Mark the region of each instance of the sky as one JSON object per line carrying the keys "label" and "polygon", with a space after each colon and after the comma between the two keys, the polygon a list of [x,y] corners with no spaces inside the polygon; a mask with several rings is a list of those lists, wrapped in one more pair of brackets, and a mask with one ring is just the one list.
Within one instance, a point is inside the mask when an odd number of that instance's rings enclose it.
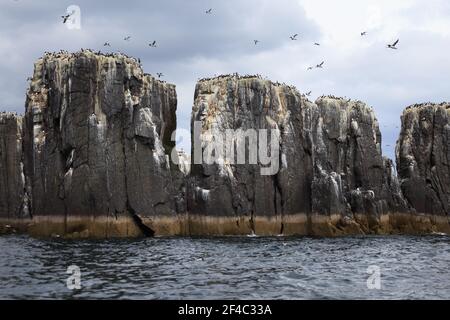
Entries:
{"label": "sky", "polygon": [[[77,51],[83,48],[113,52],[119,51],[141,59],[144,71],[154,75],[162,71],[165,80],[177,86],[178,102],[178,128],[189,129],[194,90],[197,79],[226,73],[259,74],[273,80],[296,86],[302,94],[312,90],[312,99],[327,94],[361,100],[374,108],[383,136],[383,153],[393,159],[400,123],[400,116],[404,108],[414,103],[450,101],[450,1],[442,0],[247,0],[164,0],[159,1],[53,0],[0,0],[0,110],[23,112],[28,77],[32,75],[34,62],[46,51]],[[69,29],[62,22],[61,17],[70,5],[78,5],[81,11],[81,29]],[[400,39],[397,50],[386,49],[386,45]],[[323,69],[307,70],[308,66],[315,65],[325,60]],[[180,141],[180,146],[189,151],[189,141]],[[149,48],[148,43],[157,40],[158,48]],[[289,39],[294,33],[299,35],[297,42]],[[112,47],[103,47],[104,42],[109,42]],[[131,36],[130,41],[123,41],[125,36]],[[368,32],[366,36],[359,35],[364,31]],[[204,13],[211,8],[212,14]],[[261,41],[255,46],[254,39]]]}

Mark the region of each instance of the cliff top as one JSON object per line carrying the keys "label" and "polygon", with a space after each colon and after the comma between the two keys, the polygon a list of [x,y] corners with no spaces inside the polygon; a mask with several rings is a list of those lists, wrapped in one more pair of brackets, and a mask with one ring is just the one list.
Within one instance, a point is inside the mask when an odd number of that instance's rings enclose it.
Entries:
{"label": "cliff top", "polygon": [[409,106],[405,108],[405,112],[409,111],[413,111],[417,109],[430,108],[432,108],[442,106],[446,108],[444,109],[450,109],[450,103],[448,102],[434,103],[430,102],[426,102],[424,103],[419,103],[412,105]]}
{"label": "cliff top", "polygon": [[156,81],[166,84],[172,85],[163,80],[156,77],[143,71],[141,62],[139,58],[130,57],[124,53],[119,52],[113,53],[104,53],[100,51],[96,51],[89,49],[82,49],[77,52],[70,52],[63,50],[56,52],[45,52],[43,56],[37,60],[39,61],[51,61],[55,60],[68,61],[78,59],[84,57],[90,59],[96,59],[102,62],[112,62],[109,60],[116,60],[116,62],[121,63],[127,64],[138,70],[144,76],[148,76],[152,77]]}
{"label": "cliff top", "polygon": [[15,112],[9,112],[3,111],[1,112],[0,113],[0,118],[1,120],[16,119],[21,117],[22,116]]}

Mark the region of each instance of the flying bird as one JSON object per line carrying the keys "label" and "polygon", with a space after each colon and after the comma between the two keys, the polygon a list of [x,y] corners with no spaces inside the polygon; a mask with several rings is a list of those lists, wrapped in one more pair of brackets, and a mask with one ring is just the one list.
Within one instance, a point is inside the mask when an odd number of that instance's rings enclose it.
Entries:
{"label": "flying bird", "polygon": [[290,36],[290,39],[294,41],[294,40],[298,40],[297,39],[298,34],[294,34],[293,36]]}
{"label": "flying bird", "polygon": [[365,31],[363,32],[361,32],[360,35],[363,36],[367,35],[367,32]]}
{"label": "flying bird", "polygon": [[158,78],[160,78],[164,76],[163,73],[157,73]]}
{"label": "flying bird", "polygon": [[60,17],[63,19],[63,23],[65,24],[69,18],[70,18],[71,14],[68,14]]}
{"label": "flying bird", "polygon": [[129,41],[131,38],[131,36],[127,36],[123,39],[126,41]]}
{"label": "flying bird", "polygon": [[315,42],[314,45],[319,46],[320,46],[320,43]]}
{"label": "flying bird", "polygon": [[388,48],[397,50],[398,48],[395,46],[398,44],[399,40],[398,38],[393,44],[388,44],[387,47]]}
{"label": "flying bird", "polygon": [[212,12],[212,8],[211,8],[207,10],[206,9],[206,14],[211,14]]}
{"label": "flying bird", "polygon": [[261,41],[258,40],[254,40],[254,44],[256,45]]}
{"label": "flying bird", "polygon": [[316,68],[323,68],[324,62],[323,60],[320,64],[316,65]]}
{"label": "flying bird", "polygon": [[312,70],[314,68],[311,66],[309,66],[307,70]]}
{"label": "flying bird", "polygon": [[110,47],[111,46],[109,42],[105,42],[103,46],[107,46]]}
{"label": "flying bird", "polygon": [[156,48],[157,47],[156,42],[156,41],[151,42],[153,43],[149,43],[149,46],[152,47]]}
{"label": "flying bird", "polygon": [[313,91],[310,91],[305,94],[306,96],[310,96],[312,92]]}

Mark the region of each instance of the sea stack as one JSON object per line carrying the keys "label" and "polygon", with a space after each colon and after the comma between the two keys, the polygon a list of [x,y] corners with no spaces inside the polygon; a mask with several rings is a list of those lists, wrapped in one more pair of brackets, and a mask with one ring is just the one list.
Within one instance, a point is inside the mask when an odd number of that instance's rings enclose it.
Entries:
{"label": "sea stack", "polygon": [[[9,221],[21,221],[19,220],[30,218],[30,199],[28,191],[26,187],[26,179],[24,173],[24,165],[22,141],[22,130],[23,118],[13,113],[0,113],[0,221],[0,225],[7,225]],[[4,228],[0,227],[0,230]]]}
{"label": "sea stack", "polygon": [[172,180],[170,163],[167,156],[174,145],[171,141],[171,133],[176,127],[176,108],[177,102],[175,86],[160,81],[144,73],[136,60],[122,55],[100,55],[87,50],[76,54],[48,54],[37,61],[26,101],[24,138],[25,160],[25,171],[29,179],[29,186],[32,191],[32,207],[33,225],[29,228],[33,234],[63,234],[92,237],[152,235],[156,232],[152,224],[153,220],[176,216],[174,199],[175,185]]}
{"label": "sea stack", "polygon": [[0,113],[0,232],[26,232],[35,236],[56,236],[78,238],[98,238],[151,236],[294,235],[337,236],[355,234],[426,234],[434,232],[450,233],[450,108],[449,104],[422,104],[409,107],[403,113],[401,131],[396,150],[398,174],[393,161],[383,156],[381,134],[374,110],[364,102],[324,95],[312,103],[294,87],[253,76],[226,75],[200,80],[196,85],[191,119],[192,133],[191,155],[176,150],[172,138],[176,125],[177,98],[175,86],[144,73],[138,61],[123,54],[106,55],[84,50],[77,53],[48,53],[37,61],[27,94],[24,117],[9,113]]}
{"label": "sea stack", "polygon": [[446,103],[438,104],[427,103],[410,106],[403,112],[401,132],[397,143],[396,152],[398,172],[401,182],[401,187],[405,197],[417,214],[425,214],[434,216],[437,223],[448,228],[448,222],[450,211],[450,104]]}

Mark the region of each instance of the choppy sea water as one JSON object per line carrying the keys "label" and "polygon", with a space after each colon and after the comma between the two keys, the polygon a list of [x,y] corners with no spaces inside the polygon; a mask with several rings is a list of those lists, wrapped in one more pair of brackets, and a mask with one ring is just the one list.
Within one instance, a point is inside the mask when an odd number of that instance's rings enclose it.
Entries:
{"label": "choppy sea water", "polygon": [[[39,240],[24,236],[2,236],[0,240],[0,298],[5,299],[450,299],[450,236],[429,236],[349,237],[329,239],[301,238],[228,237],[224,238],[153,238],[129,240],[76,241],[62,240]],[[78,266],[81,273],[80,281],[81,289],[68,290],[67,280],[72,274],[66,273],[70,265]],[[377,272],[370,274],[366,273],[371,265],[381,272],[377,283]]]}

